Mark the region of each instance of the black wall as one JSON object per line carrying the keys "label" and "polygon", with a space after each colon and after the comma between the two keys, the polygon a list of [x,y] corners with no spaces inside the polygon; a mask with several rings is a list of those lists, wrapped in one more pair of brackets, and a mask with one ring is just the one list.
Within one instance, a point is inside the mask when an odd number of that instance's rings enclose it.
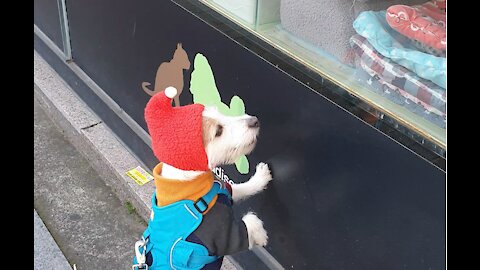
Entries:
{"label": "black wall", "polygon": [[[74,61],[136,121],[144,128],[143,109],[149,97],[141,89],[141,81],[154,83],[157,67],[162,62],[170,60],[176,44],[181,41],[188,54],[193,67],[193,58],[198,51],[207,57],[215,75],[217,85],[226,104],[235,93],[245,101],[247,113],[258,116],[262,126],[260,139],[256,150],[250,155],[251,173],[247,176],[237,174],[233,166],[224,167],[229,176],[238,182],[246,181],[253,172],[256,163],[265,161],[271,164],[275,179],[265,192],[236,206],[239,217],[248,210],[254,210],[265,222],[271,238],[267,249],[286,269],[445,269],[445,176],[443,172],[397,143],[283,73],[170,1],[152,0],[84,0],[67,2],[72,48]],[[241,254],[235,257],[248,269],[260,269],[260,262],[248,259],[250,255]],[[182,104],[192,103],[189,91],[190,71],[186,72]],[[137,153],[151,167],[157,162],[151,154]],[[141,152],[137,138],[124,141],[134,149]],[[122,133],[133,133],[121,125],[111,124],[113,130]]]}
{"label": "black wall", "polygon": [[63,51],[63,46],[61,30],[60,22],[58,5],[57,4],[57,0],[34,0],[34,23]]}

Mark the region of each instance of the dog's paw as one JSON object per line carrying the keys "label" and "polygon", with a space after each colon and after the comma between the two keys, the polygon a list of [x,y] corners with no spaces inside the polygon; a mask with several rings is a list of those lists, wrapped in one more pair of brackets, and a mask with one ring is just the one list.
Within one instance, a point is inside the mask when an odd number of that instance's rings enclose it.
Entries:
{"label": "dog's paw", "polygon": [[268,241],[268,236],[266,231],[263,226],[263,221],[258,218],[253,212],[250,212],[245,215],[244,215],[242,219],[246,226],[248,234],[249,244],[249,249],[253,248],[253,246],[257,245],[262,246],[266,246]]}
{"label": "dog's paw", "polygon": [[254,181],[259,184],[259,189],[261,190],[266,189],[267,185],[273,178],[270,169],[269,170],[268,164],[261,162],[256,167],[256,171],[253,177]]}

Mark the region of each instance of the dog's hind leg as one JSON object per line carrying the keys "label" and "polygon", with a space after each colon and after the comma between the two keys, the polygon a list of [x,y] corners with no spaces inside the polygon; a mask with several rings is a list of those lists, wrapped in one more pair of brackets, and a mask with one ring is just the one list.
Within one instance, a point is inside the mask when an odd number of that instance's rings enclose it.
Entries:
{"label": "dog's hind leg", "polygon": [[242,217],[242,221],[244,222],[247,229],[248,235],[249,245],[249,249],[252,249],[255,245],[262,246],[266,246],[268,241],[268,236],[267,232],[264,228],[263,223],[263,221],[258,218],[255,213],[251,212],[248,213]]}
{"label": "dog's hind leg", "polygon": [[266,188],[269,182],[273,179],[269,168],[267,164],[263,163],[259,163],[256,167],[256,171],[254,175],[250,179],[249,181],[243,183],[237,184],[232,185],[232,197],[235,202],[245,199],[260,192]]}

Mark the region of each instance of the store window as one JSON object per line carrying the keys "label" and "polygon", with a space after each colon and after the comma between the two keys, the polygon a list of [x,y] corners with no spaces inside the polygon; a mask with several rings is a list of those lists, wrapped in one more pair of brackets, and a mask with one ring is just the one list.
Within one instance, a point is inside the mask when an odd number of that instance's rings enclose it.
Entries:
{"label": "store window", "polygon": [[199,0],[204,4],[243,27],[293,58],[334,82],[380,111],[444,149],[446,133],[446,0],[353,0]]}

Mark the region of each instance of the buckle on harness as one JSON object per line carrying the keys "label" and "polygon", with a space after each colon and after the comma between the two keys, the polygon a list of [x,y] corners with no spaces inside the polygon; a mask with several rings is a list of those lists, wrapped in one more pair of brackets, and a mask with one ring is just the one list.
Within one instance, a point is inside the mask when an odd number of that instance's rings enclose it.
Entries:
{"label": "buckle on harness", "polygon": [[[137,262],[137,264],[133,265],[132,266],[132,270],[148,270],[148,266],[146,263],[146,254],[145,256],[146,250],[146,245],[148,241],[148,237],[146,240],[142,235],[142,239],[136,242],[135,245],[135,251]],[[143,248],[143,252],[141,253],[140,254],[139,248]]]}
{"label": "buckle on harness", "polygon": [[[206,202],[203,198],[204,197],[200,197],[194,204],[194,206],[196,209],[198,211],[203,214],[208,208],[208,204]],[[201,211],[197,205],[199,202],[202,202],[204,206],[204,209],[202,210]]]}
{"label": "buckle on harness", "polygon": [[148,265],[144,263],[140,264],[140,263],[132,266],[132,270],[148,270]]}

